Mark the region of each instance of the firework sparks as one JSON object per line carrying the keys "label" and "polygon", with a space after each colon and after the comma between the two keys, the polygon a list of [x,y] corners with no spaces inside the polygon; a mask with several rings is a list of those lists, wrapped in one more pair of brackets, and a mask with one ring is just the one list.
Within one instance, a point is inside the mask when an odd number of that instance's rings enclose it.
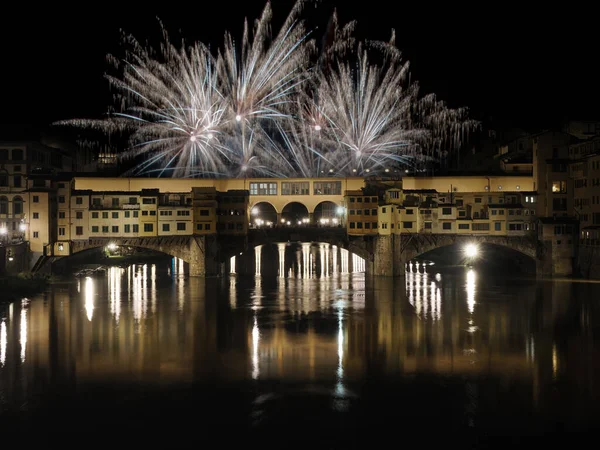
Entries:
{"label": "firework sparks", "polygon": [[130,47],[123,60],[111,59],[120,75],[107,77],[115,92],[115,109],[106,120],[72,120],[65,123],[99,129],[110,135],[116,132],[128,135],[128,147],[120,156],[143,160],[130,173],[180,177],[314,177],[323,174],[342,176],[373,174],[403,165],[433,160],[463,144],[467,133],[476,123],[468,120],[466,109],[451,110],[433,95],[419,97],[418,83],[410,83],[408,62],[403,61],[394,41],[357,43],[353,37],[354,21],[340,28],[335,12],[331,19],[319,54],[304,25],[301,15],[305,1],[298,1],[277,33],[270,35],[272,11],[268,2],[251,31],[246,20],[239,46],[228,32],[221,50],[215,56],[201,43],[176,48],[163,30],[163,43],[158,51],[142,46],[129,35],[125,40]]}

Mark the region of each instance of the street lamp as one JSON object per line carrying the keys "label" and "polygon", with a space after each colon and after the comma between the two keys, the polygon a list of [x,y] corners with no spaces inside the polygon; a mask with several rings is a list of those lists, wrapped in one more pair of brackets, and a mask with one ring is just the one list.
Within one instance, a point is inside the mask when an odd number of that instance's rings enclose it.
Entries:
{"label": "street lamp", "polygon": [[464,251],[466,257],[470,258],[474,258],[478,256],[479,251],[478,247],[474,244],[470,243],[465,246]]}

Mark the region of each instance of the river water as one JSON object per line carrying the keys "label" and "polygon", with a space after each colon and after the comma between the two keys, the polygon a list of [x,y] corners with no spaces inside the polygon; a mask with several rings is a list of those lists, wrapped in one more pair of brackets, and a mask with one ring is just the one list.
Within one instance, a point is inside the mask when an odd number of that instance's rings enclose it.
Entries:
{"label": "river water", "polygon": [[433,437],[448,432],[480,438],[498,435],[540,435],[549,433],[590,431],[600,424],[600,284],[564,280],[542,281],[491,276],[477,267],[448,271],[431,266],[411,268],[402,279],[365,279],[364,273],[342,271],[342,261],[284,271],[283,276],[210,279],[187,278],[181,271],[182,265],[177,260],[112,268],[105,273],[53,286],[44,294],[0,307],[0,430],[42,429],[52,431],[114,431],[126,427],[172,426],[186,430],[192,420],[195,432],[223,432],[246,437],[288,433],[297,442],[317,442],[333,449],[362,435],[384,439],[402,432]]}

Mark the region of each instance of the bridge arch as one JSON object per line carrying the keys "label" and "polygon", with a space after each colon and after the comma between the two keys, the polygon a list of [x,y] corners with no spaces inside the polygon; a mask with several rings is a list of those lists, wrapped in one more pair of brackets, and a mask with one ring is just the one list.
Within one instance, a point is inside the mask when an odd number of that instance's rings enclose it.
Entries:
{"label": "bridge arch", "polygon": [[250,210],[251,222],[252,226],[258,226],[270,223],[271,225],[275,225],[278,221],[279,213],[274,205],[269,202],[265,201],[261,201],[251,206]]}
{"label": "bridge arch", "polygon": [[310,217],[308,208],[302,203],[297,201],[293,201],[288,203],[282,208],[281,215],[281,221],[287,223],[289,222],[291,226],[299,226],[306,225]]}
{"label": "bridge arch", "polygon": [[87,250],[105,247],[110,244],[121,246],[144,248],[158,252],[181,259],[188,264],[190,276],[202,276],[206,274],[206,254],[209,249],[205,238],[200,236],[171,236],[169,237],[127,238],[97,238],[85,240],[71,241],[69,256],[75,255]]}
{"label": "bridge arch", "polygon": [[494,249],[503,249],[513,253],[521,266],[531,263],[534,265],[538,258],[538,251],[535,239],[529,236],[483,236],[455,235],[420,235],[401,236],[400,240],[401,260],[405,263],[415,259],[422,259],[440,252],[446,249],[454,253],[447,256],[451,257],[460,258],[467,245],[474,244],[484,250],[477,259],[483,261],[494,262],[492,254],[497,255]]}
{"label": "bridge arch", "polygon": [[322,201],[316,205],[313,213],[314,221],[315,223],[320,224],[337,225],[341,223],[341,217],[338,211],[339,205],[331,201]]}

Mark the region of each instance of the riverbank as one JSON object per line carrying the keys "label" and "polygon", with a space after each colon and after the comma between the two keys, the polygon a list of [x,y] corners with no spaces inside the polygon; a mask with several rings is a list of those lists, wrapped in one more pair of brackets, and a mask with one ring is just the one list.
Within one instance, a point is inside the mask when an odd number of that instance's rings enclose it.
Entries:
{"label": "riverbank", "polygon": [[43,292],[50,282],[50,278],[48,276],[32,274],[33,273],[21,273],[16,275],[0,277],[0,303],[9,303],[26,297],[30,297]]}

